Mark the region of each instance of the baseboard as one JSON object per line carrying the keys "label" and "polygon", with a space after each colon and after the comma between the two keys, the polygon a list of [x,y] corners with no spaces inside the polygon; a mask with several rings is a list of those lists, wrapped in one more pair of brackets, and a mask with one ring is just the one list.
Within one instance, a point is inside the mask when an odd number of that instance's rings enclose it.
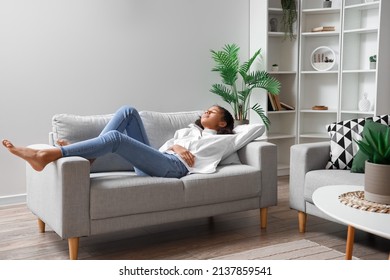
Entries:
{"label": "baseboard", "polygon": [[6,196],[0,197],[0,206],[16,204],[26,203],[26,194],[18,194],[20,195]]}
{"label": "baseboard", "polygon": [[288,176],[289,174],[289,169],[278,169],[277,174],[277,176]]}

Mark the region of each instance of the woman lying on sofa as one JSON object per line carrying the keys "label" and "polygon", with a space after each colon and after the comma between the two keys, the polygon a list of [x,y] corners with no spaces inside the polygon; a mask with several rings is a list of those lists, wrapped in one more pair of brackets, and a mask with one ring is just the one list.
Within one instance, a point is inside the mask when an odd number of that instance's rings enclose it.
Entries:
{"label": "woman lying on sofa", "polygon": [[95,138],[67,145],[64,141],[59,141],[60,146],[48,149],[39,150],[26,147],[16,147],[8,140],[2,140],[3,145],[13,154],[25,160],[37,171],[43,170],[46,165],[63,157],[79,156],[93,161],[97,157],[110,153],[116,153],[130,162],[134,167],[138,175],[145,175],[161,177],[180,178],[190,173],[212,173],[223,157],[232,150],[234,143],[233,131],[234,121],[232,116],[225,108],[215,105],[205,111],[199,119],[188,127],[176,131],[175,135],[158,150],[150,146],[141,118],[135,108],[124,106],[117,111],[99,135]]}

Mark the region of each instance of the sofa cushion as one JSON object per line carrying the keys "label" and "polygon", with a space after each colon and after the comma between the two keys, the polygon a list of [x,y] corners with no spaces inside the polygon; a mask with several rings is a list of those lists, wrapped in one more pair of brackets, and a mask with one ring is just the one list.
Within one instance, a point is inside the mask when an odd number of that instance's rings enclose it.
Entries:
{"label": "sofa cushion", "polygon": [[184,199],[184,189],[182,181],[178,179],[153,177],[144,177],[138,176],[133,172],[108,172],[106,173],[99,173],[91,174],[90,213],[92,219],[100,219],[130,215],[135,214],[166,210],[180,208],[185,206]]}
{"label": "sofa cushion", "polygon": [[259,195],[261,183],[261,174],[258,169],[247,165],[226,165],[224,166],[218,166],[216,172],[211,174],[193,174],[180,178],[183,182],[185,190],[185,198],[186,206],[204,205],[254,197]]}
{"label": "sofa cushion", "polygon": [[340,169],[347,170],[351,169],[354,156],[355,156],[358,150],[358,147],[355,140],[361,140],[364,126],[366,120],[372,120],[379,123],[386,124],[390,124],[389,114],[379,116],[364,118],[353,119],[330,124],[326,127],[330,137],[331,149],[330,155],[330,159],[326,167],[328,169]]}
{"label": "sofa cushion", "polygon": [[[107,123],[112,118],[113,114],[100,115],[82,116],[70,114],[57,114],[53,116],[52,120],[53,144],[55,144],[58,139],[62,139],[66,140],[70,143],[73,143],[89,139],[98,136]],[[133,166],[127,161],[118,155],[114,154],[107,154],[107,155],[97,158],[91,166],[91,172],[114,171],[128,171],[133,169]]]}
{"label": "sofa cushion", "polygon": [[166,210],[225,202],[249,198],[259,196],[261,183],[261,174],[258,169],[245,165],[233,165],[219,166],[214,174],[193,174],[178,179],[151,177],[144,177],[136,176],[134,172],[115,172],[97,173],[91,174],[91,200],[90,205],[91,219],[100,219]]}
{"label": "sofa cushion", "polygon": [[352,173],[348,170],[328,170],[324,169],[322,170],[316,170],[310,171],[306,173],[304,187],[304,197],[306,201],[313,203],[312,196],[315,190],[321,187],[331,185],[360,185],[358,186],[364,185],[364,174]]}
{"label": "sofa cushion", "polygon": [[157,149],[161,147],[165,142],[173,137],[176,130],[184,128],[193,123],[202,115],[202,111],[179,112],[169,113],[156,112],[148,111],[142,111],[139,113],[142,120],[149,140],[151,146]]}

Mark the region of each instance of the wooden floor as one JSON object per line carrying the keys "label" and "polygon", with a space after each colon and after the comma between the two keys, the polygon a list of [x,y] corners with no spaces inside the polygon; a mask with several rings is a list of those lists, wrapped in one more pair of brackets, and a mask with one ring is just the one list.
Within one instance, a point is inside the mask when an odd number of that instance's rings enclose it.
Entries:
{"label": "wooden floor", "polygon": [[[219,216],[212,219],[199,219],[112,234],[81,238],[79,254],[79,259],[206,259],[256,248],[302,239],[306,239],[334,249],[341,252],[345,251],[346,227],[314,216],[308,216],[307,229],[306,234],[300,234],[298,230],[297,213],[288,207],[288,177],[280,177],[278,185],[279,192],[278,205],[269,209],[268,226],[267,230],[259,230],[259,211],[257,210]],[[34,215],[30,213],[25,204],[0,207],[0,259],[68,259],[68,250],[67,241],[60,239],[49,227],[44,234],[38,232],[37,220]],[[354,250],[354,256],[363,259],[387,259],[390,248],[390,241],[361,231],[356,231]]]}

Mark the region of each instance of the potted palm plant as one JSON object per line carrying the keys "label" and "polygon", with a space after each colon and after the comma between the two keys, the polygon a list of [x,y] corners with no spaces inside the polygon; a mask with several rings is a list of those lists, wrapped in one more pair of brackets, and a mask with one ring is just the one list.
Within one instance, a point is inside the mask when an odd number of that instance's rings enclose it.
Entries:
{"label": "potted palm plant", "polygon": [[[218,95],[232,107],[233,113],[235,120],[248,123],[248,114],[250,109],[254,110],[260,117],[268,130],[270,122],[263,109],[258,103],[254,104],[251,108],[249,102],[253,89],[258,88],[264,89],[273,94],[279,94],[280,82],[265,71],[258,70],[254,71],[251,71],[251,67],[255,60],[261,58],[261,50],[256,51],[249,60],[240,65],[240,62],[238,57],[239,47],[234,44],[228,44],[220,51],[211,50],[212,57],[217,65],[211,70],[219,73],[222,80],[222,84],[213,84],[210,91],[213,93]],[[236,85],[241,81],[241,86]]]}
{"label": "potted palm plant", "polygon": [[390,179],[390,127],[377,123],[371,121],[367,121],[364,128],[362,140],[356,141],[361,151],[367,156],[367,160],[365,162],[365,180],[364,191],[365,199],[373,202],[390,204],[390,189],[389,185]]}

